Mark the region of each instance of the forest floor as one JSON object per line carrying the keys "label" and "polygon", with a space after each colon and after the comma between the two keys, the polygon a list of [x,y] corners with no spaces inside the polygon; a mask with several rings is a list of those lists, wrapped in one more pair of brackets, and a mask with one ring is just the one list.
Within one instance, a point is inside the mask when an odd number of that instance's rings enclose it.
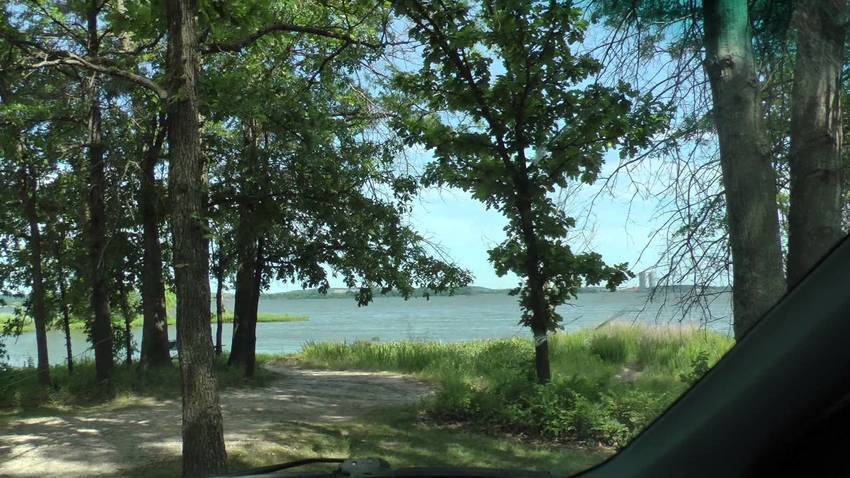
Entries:
{"label": "forest floor", "polygon": [[[481,435],[427,425],[417,418],[414,405],[434,392],[431,386],[405,375],[379,372],[325,371],[289,367],[281,361],[265,365],[277,375],[265,386],[226,390],[221,393],[225,437],[231,471],[313,456],[382,456],[396,466],[456,465],[461,466],[528,467],[576,471],[602,460],[609,453],[604,450],[578,450],[559,448],[533,447],[515,440]],[[179,399],[125,398],[125,399],[64,413],[34,411],[0,418],[0,476],[16,477],[137,476],[179,476],[181,444],[181,411]]]}

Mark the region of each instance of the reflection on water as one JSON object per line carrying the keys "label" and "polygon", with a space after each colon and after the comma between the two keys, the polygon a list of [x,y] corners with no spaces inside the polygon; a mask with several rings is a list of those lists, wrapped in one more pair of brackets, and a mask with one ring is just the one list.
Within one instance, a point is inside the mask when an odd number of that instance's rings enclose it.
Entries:
{"label": "reflection on water", "polygon": [[[311,319],[305,322],[259,323],[257,327],[257,353],[296,353],[306,341],[411,340],[460,341],[474,339],[526,336],[530,333],[518,324],[520,310],[515,297],[504,295],[478,295],[469,296],[418,298],[405,301],[400,298],[377,298],[370,306],[358,308],[353,299],[260,299],[260,312],[306,315]],[[671,321],[698,324],[703,312],[694,311],[682,318],[680,309],[660,302],[648,303],[646,294],[634,292],[602,293],[583,294],[572,304],[560,307],[558,311],[564,318],[565,329],[572,330],[596,326],[610,320],[665,324]],[[16,338],[5,338],[10,363],[19,366],[35,359],[35,333],[28,333]],[[713,318],[725,318],[711,322],[709,327],[723,333],[730,333],[730,294],[724,294],[711,304],[710,311]],[[57,364],[64,362],[64,337],[60,331],[49,331],[48,336],[49,362]],[[74,354],[93,354],[85,351],[89,346],[82,332],[74,331],[72,339]],[[225,349],[229,348],[232,325],[224,324]],[[141,331],[138,327],[133,332],[135,341],[140,341]],[[226,302],[227,309],[232,311],[232,302]],[[676,298],[668,297],[668,304],[674,302]],[[173,326],[169,332],[174,337]]]}

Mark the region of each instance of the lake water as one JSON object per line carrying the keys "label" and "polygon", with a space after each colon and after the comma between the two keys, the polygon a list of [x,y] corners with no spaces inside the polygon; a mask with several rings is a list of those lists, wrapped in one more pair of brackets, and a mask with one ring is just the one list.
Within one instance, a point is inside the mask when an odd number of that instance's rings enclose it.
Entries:
{"label": "lake water", "polygon": [[[412,340],[453,342],[474,339],[499,338],[530,335],[529,329],[519,326],[520,310],[515,297],[504,295],[476,295],[468,296],[418,298],[405,301],[401,298],[379,297],[367,307],[358,307],[353,299],[260,299],[259,312],[280,313],[309,316],[309,321],[297,322],[261,323],[257,324],[257,353],[294,353],[307,341]],[[623,291],[614,293],[584,293],[572,304],[560,307],[558,311],[564,318],[564,325],[567,331],[597,326],[607,320],[628,321],[656,324],[678,323],[699,324],[704,312],[693,312],[682,317],[682,311],[671,305],[665,305],[659,301],[648,303],[646,293]],[[31,332],[16,338],[4,338],[9,362],[19,367],[36,358],[35,334]],[[710,313],[716,319],[707,326],[722,333],[730,333],[731,302],[729,294],[723,294],[711,304]],[[64,362],[64,335],[59,330],[47,332],[50,362],[57,364]],[[73,354],[92,355],[83,333],[75,330],[72,337]],[[229,347],[232,326],[224,324],[225,350]],[[141,328],[133,330],[135,341],[141,340]],[[232,300],[224,302],[227,310],[232,310]],[[667,297],[668,304],[675,302],[675,297]],[[169,331],[171,338],[175,336],[173,326]]]}

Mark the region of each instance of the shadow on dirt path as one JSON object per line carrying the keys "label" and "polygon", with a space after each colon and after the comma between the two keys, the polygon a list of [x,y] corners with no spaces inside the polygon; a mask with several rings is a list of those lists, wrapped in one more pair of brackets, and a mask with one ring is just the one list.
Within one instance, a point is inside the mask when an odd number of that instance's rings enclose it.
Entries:
{"label": "shadow on dirt path", "polygon": [[[157,400],[143,406],[98,413],[85,411],[69,415],[9,420],[0,431],[0,477],[43,477],[121,476],[121,470],[177,457],[181,451],[181,412],[179,400]],[[415,404],[432,391],[426,384],[398,374],[348,371],[323,371],[292,368],[271,364],[266,367],[279,375],[268,386],[225,391],[221,393],[225,438],[229,449],[240,448],[262,439],[260,431],[279,426],[285,429],[287,422],[298,421],[329,423],[350,421],[377,409]]]}

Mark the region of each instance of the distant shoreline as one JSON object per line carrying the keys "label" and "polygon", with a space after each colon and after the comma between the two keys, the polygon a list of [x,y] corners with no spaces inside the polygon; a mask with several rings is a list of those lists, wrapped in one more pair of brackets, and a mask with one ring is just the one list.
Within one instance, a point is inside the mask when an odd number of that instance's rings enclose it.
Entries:
{"label": "distant shoreline", "polygon": [[[267,300],[340,299],[353,299],[358,289],[354,288],[330,288],[324,295],[316,289],[308,289],[282,292],[262,293],[261,298]],[[503,296],[508,295],[511,289],[499,289],[476,286],[470,286],[457,289],[452,295],[446,292],[429,295],[433,297],[463,296],[499,295]],[[655,293],[685,293],[696,287],[692,285],[660,286]],[[0,306],[0,309],[11,309],[22,304],[23,299],[19,297],[2,296],[0,299],[5,300],[6,306]],[[608,293],[613,293],[604,287],[583,287],[579,289],[579,294]],[[731,287],[707,287],[700,293],[707,294],[715,294],[731,292]],[[617,289],[614,293],[649,293],[652,289],[641,290],[637,286],[633,287]],[[373,289],[374,298],[391,297],[402,297],[399,292],[394,290],[382,295],[379,289]],[[412,297],[421,297],[425,295],[426,290],[419,288],[413,292]],[[234,300],[234,292],[224,292],[223,297],[228,300]],[[0,310],[0,316],[10,313]]]}
{"label": "distant shoreline", "polygon": [[[301,315],[282,314],[258,312],[257,323],[276,322],[297,322],[308,321],[309,317]],[[13,314],[4,313],[0,313],[0,331],[4,328],[8,322],[14,319]],[[21,331],[23,333],[34,332],[35,328],[31,318],[27,317]],[[73,319],[69,324],[71,330],[84,330],[85,324],[82,320]],[[131,327],[141,327],[143,324],[143,318],[139,314],[131,323]],[[223,315],[223,323],[233,323],[233,316],[232,312],[228,312]],[[52,326],[47,330],[62,330],[57,319],[51,320]],[[173,316],[169,316],[167,322],[170,327],[176,325],[176,320]],[[215,325],[216,319],[214,311],[211,318],[211,323]],[[123,318],[115,317],[114,321],[123,323]]]}
{"label": "distant shoreline", "polygon": [[[354,288],[349,289],[343,288],[330,288],[325,294],[321,293],[316,289],[311,289],[261,294],[261,299],[283,299],[287,300],[310,299],[334,299],[353,298],[358,289]],[[459,288],[452,295],[446,292],[429,295],[433,297],[461,296],[500,295],[509,295],[511,289],[497,289],[475,286]],[[682,293],[693,289],[694,285],[680,285],[676,286],[662,286],[658,288],[657,293],[672,292]],[[613,293],[604,287],[583,287],[579,289],[579,294],[598,293]],[[382,295],[379,289],[373,289],[374,298],[385,297],[401,297],[400,293],[394,290]],[[633,293],[649,293],[652,289],[641,290],[637,287],[631,287],[616,290],[612,292]],[[722,293],[732,291],[727,287],[708,287],[702,292],[710,294]],[[412,297],[422,297],[426,294],[426,289],[417,289],[413,292]],[[233,299],[233,293],[225,293],[223,297]]]}

